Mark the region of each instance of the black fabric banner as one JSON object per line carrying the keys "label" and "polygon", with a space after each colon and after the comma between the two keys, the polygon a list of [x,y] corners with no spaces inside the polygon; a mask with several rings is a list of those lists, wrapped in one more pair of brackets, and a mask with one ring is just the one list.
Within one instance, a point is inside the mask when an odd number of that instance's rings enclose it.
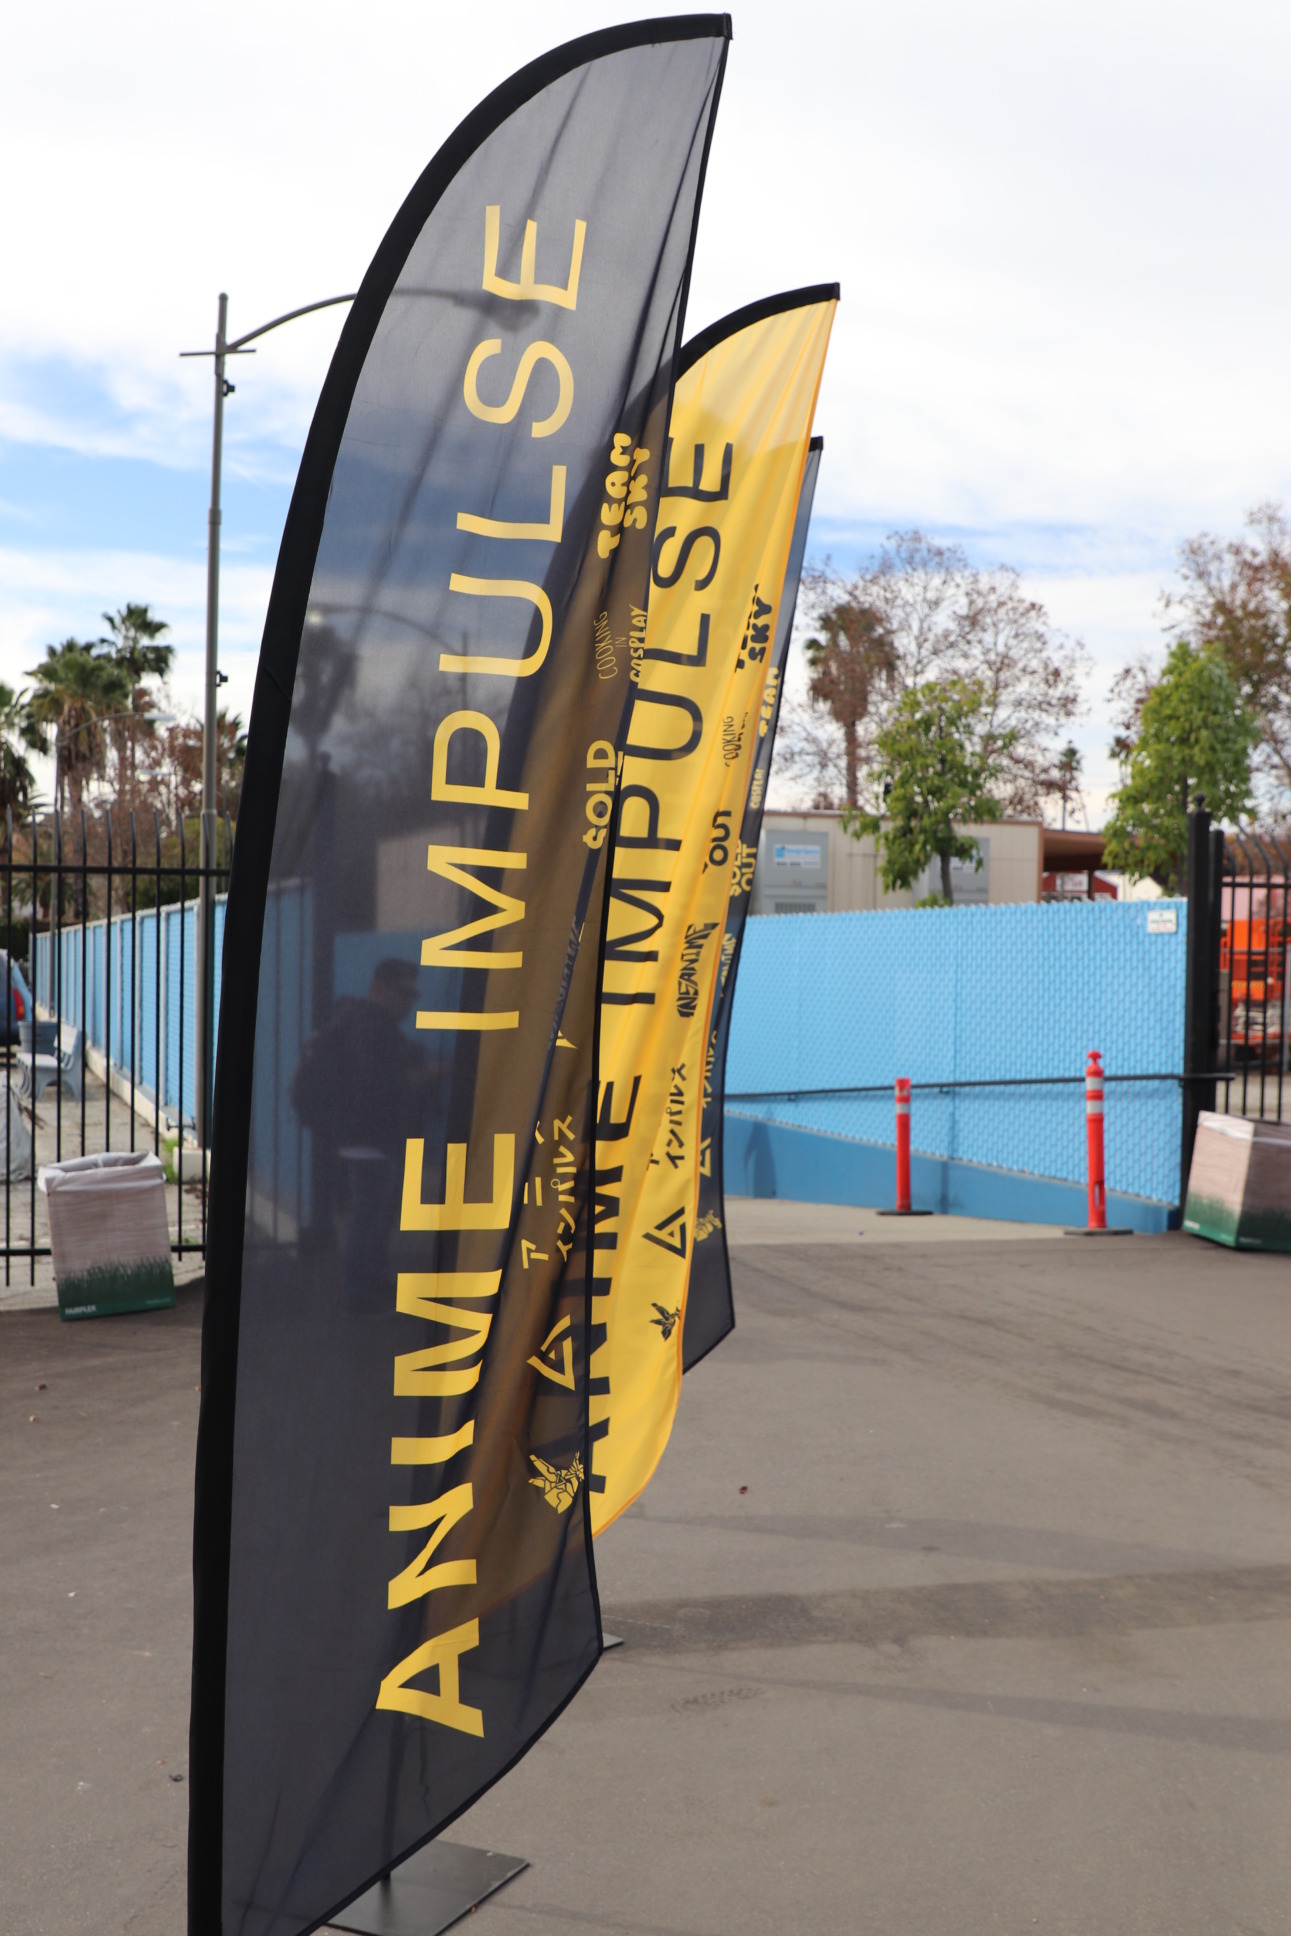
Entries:
{"label": "black fabric banner", "polygon": [[189,1877],[189,1936],[295,1936],[316,1927],[461,1812],[524,1752],[591,1672],[601,1638],[586,1504],[588,1249],[597,976],[608,815],[628,698],[631,642],[643,634],[658,480],[702,181],[730,32],[725,15],[651,21],[586,37],[525,68],[470,116],[419,180],[380,247],[347,320],[311,429],[280,552],[259,664],[225,941],[197,1475]]}
{"label": "black fabric banner", "polygon": [[[734,992],[753,876],[738,873],[733,881],[723,940],[720,971],[708,1041],[709,1056],[703,1099],[698,1213],[684,1321],[683,1371],[689,1370],[735,1327],[723,1184],[723,1143],[725,1067]],[[759,737],[740,835],[740,853],[757,853],[794,617],[823,440],[813,436],[810,445],[776,619],[772,656],[758,729]]]}

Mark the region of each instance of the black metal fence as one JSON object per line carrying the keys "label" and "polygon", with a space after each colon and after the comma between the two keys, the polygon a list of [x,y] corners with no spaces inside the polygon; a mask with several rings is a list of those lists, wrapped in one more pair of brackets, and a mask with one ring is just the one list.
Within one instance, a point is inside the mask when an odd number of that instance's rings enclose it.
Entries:
{"label": "black metal fence", "polygon": [[165,1164],[172,1250],[178,1258],[205,1254],[208,1133],[215,1021],[215,962],[233,843],[232,825],[222,821],[208,856],[192,821],[164,830],[155,814],[140,829],[134,817],[78,815],[70,826],[57,814],[18,828],[8,815],[0,864],[0,1049],[6,1064],[3,1233],[4,1283],[36,1281],[37,1260],[50,1257],[48,1226],[37,1174],[45,1165],[103,1151],[152,1149]]}
{"label": "black metal fence", "polygon": [[[34,1284],[37,1262],[51,1253],[37,1174],[41,1166],[98,1151],[150,1148],[166,1163],[173,1252],[180,1258],[205,1252],[208,1124],[215,1030],[215,965],[233,844],[232,825],[224,820],[207,858],[192,821],[164,832],[155,814],[146,825],[81,814],[70,828],[57,814],[24,828],[7,816],[0,870],[0,1042],[8,1079],[3,1141],[3,1245],[5,1286],[18,1274]],[[1224,834],[1202,809],[1189,816],[1188,964],[1182,1070],[1118,1078],[1129,1082],[1179,1082],[1183,1092],[1180,1201],[1186,1188],[1198,1113],[1205,1108],[1286,1121],[1291,1109],[1291,843],[1250,832]],[[1019,1086],[1013,1083],[917,1085],[940,1089]]]}
{"label": "black metal fence", "polygon": [[1221,1067],[1231,1071],[1228,1106],[1244,1114],[1283,1117],[1284,1096],[1289,1106],[1288,1064],[1291,1051],[1291,1011],[1288,1006],[1288,968],[1291,964],[1291,847],[1272,837],[1239,832],[1225,836],[1219,912],[1220,929],[1215,998],[1217,1039]]}
{"label": "black metal fence", "polygon": [[1214,829],[1205,810],[1190,815],[1188,978],[1185,1033],[1186,1098],[1182,1157],[1185,1181],[1199,1112],[1206,1109],[1281,1121],[1291,1115],[1291,1005],[1288,1000],[1288,969],[1291,965],[1291,845],[1276,835]]}
{"label": "black metal fence", "polygon": [[1190,814],[1188,874],[1189,927],[1185,1035],[1185,1101],[1181,1158],[1181,1197],[1186,1188],[1198,1116],[1203,1109],[1278,1121],[1291,1119],[1291,1006],[1288,1001],[1288,969],[1291,965],[1291,842],[1270,833],[1227,832],[1211,826],[1209,814],[1202,810]]}

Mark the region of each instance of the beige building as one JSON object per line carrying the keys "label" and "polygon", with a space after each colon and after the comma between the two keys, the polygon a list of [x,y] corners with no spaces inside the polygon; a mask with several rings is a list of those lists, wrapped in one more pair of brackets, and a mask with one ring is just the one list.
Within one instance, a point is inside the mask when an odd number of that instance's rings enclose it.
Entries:
{"label": "beige building", "polygon": [[[764,816],[750,903],[751,913],[834,912],[905,908],[942,889],[938,862],[911,889],[888,894],[882,887],[874,838],[855,839],[845,832],[836,811],[768,812]],[[1092,896],[1094,875],[1102,861],[1103,835],[1047,828],[1037,821],[1007,819],[989,823],[969,823],[959,829],[978,839],[983,866],[952,862],[952,888],[955,905],[1003,904]],[[376,848],[375,931],[400,931],[406,926],[408,907],[424,905],[427,843],[435,834],[430,828],[381,840]],[[1119,878],[1098,874],[1098,895],[1115,895]]]}
{"label": "beige building", "polygon": [[[871,837],[855,839],[843,830],[840,816],[834,811],[767,812],[764,818],[751,900],[751,913],[862,911],[910,907],[941,888],[940,869],[936,861],[912,889],[889,893],[882,887],[876,841]],[[967,824],[958,830],[977,838],[982,858],[979,870],[970,863],[952,863],[952,892],[956,905],[1037,902],[1048,892],[1073,897],[1092,892],[1093,875],[1102,860],[1102,835],[1053,830],[1033,820],[1006,820]]]}

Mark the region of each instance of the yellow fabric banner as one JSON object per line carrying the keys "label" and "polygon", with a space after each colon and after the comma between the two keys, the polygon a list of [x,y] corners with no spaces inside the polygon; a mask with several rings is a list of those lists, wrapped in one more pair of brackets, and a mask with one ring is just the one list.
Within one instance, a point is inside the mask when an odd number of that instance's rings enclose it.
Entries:
{"label": "yellow fabric banner", "polygon": [[683,1323],[703,1151],[700,1146],[704,1067],[716,973],[733,873],[754,859],[737,852],[779,599],[838,289],[827,285],[758,303],[704,332],[686,350],[673,402],[654,541],[648,619],[627,642],[634,703],[620,768],[601,992],[589,1401],[591,1448],[589,1491],[594,1533],[611,1523],[648,1484],[669,1437],[681,1383]]}

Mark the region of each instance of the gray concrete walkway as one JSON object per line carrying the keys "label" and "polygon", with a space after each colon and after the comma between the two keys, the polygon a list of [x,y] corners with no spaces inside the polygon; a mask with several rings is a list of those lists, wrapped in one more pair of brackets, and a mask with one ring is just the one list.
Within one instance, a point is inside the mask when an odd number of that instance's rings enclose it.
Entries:
{"label": "gray concrete walkway", "polygon": [[[451,1830],[449,1839],[527,1855],[533,1866],[471,1919],[480,1936],[786,1936],[853,1931],[925,1936],[1281,1936],[1291,1888],[1291,1261],[1226,1253],[1178,1236],[1113,1241],[874,1241],[742,1243],[734,1253],[739,1329],[687,1379],[674,1438],[654,1485],[597,1548],[606,1624],[627,1638],[527,1758]],[[197,1308],[187,1295],[173,1314],[63,1327],[47,1312],[0,1314],[0,1872],[5,1936],[177,1936],[183,1925],[191,1462],[197,1403]]]}
{"label": "gray concrete walkway", "polygon": [[878,1244],[1040,1241],[1065,1235],[1061,1226],[947,1215],[891,1218],[874,1209],[765,1199],[727,1197],[726,1208],[728,1243],[735,1248],[768,1244],[848,1245],[863,1239]]}

